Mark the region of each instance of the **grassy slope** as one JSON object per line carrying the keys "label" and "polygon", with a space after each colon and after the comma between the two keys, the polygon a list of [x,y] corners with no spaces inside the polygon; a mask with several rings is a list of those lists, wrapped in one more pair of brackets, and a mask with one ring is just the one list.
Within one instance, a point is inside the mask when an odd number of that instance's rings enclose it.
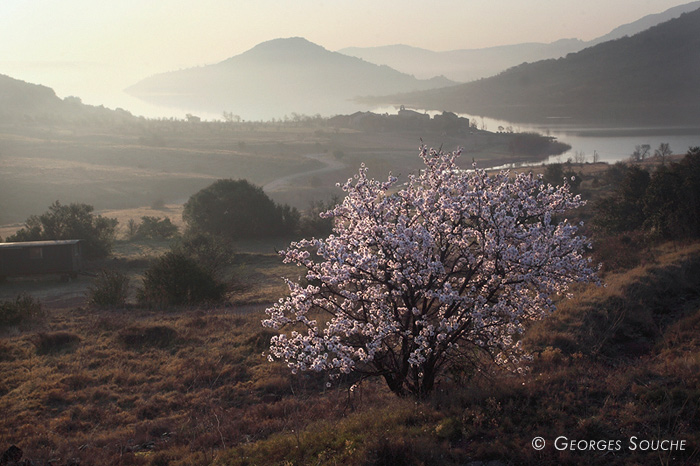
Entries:
{"label": "grassy slope", "polygon": [[[242,304],[214,309],[179,309],[159,312],[134,309],[101,311],[85,308],[51,309],[44,321],[4,331],[0,346],[0,411],[0,445],[18,444],[30,459],[79,458],[86,464],[367,464],[459,464],[474,460],[498,459],[505,464],[657,464],[668,459],[672,464],[690,464],[698,459],[700,388],[700,341],[695,330],[700,322],[700,245],[675,245],[649,250],[643,266],[605,276],[608,287],[579,289],[574,300],[562,302],[556,314],[532,329],[526,341],[535,351],[532,373],[520,376],[494,371],[489,377],[469,380],[457,378],[443,383],[430,401],[418,404],[393,397],[380,383],[365,382],[356,391],[348,392],[349,381],[326,389],[323,376],[291,376],[281,364],[269,364],[262,355],[270,335],[258,325],[265,304]],[[551,443],[558,434],[578,439],[627,439],[631,437],[687,439],[689,450],[665,455],[624,451],[607,454],[554,451]],[[260,291],[250,286],[240,300],[256,302],[282,292],[270,277],[286,272],[273,260],[250,255],[239,257],[239,262],[250,260],[246,274],[250,283],[264,283]],[[533,436],[542,435],[551,444],[539,453],[529,446]]]}
{"label": "grassy slope", "polygon": [[[281,364],[270,364],[261,356],[271,335],[258,325],[266,303],[284,294],[279,276],[297,277],[295,268],[283,265],[271,250],[284,245],[256,242],[239,245],[235,274],[244,286],[233,291],[231,306],[212,309],[176,309],[160,312],[131,308],[104,312],[85,307],[83,300],[47,304],[48,316],[29,325],[0,330],[0,450],[14,443],[25,449],[25,457],[38,460],[79,458],[85,464],[203,465],[270,464],[458,464],[496,459],[503,464],[696,464],[699,458],[700,346],[697,330],[700,319],[700,244],[673,244],[641,248],[632,242],[611,242],[598,248],[603,258],[615,257],[613,271],[605,274],[606,288],[585,287],[576,291],[574,300],[562,301],[555,315],[530,329],[526,341],[535,354],[531,372],[521,377],[495,370],[483,378],[466,379],[457,374],[442,383],[431,400],[421,403],[396,398],[379,382],[366,382],[350,392],[351,379],[327,388],[323,376],[292,377]],[[685,452],[558,452],[550,445],[559,434],[574,439],[618,439],[626,443],[630,436],[687,440]],[[163,251],[167,244],[159,241],[119,242],[114,266],[129,271],[136,285],[147,260]],[[125,216],[177,214],[170,211],[136,210],[119,214]],[[590,184],[599,166],[574,167],[584,173],[584,185]],[[529,444],[535,434],[545,438],[549,446],[539,453]],[[46,287],[44,283],[28,283],[28,292]]]}

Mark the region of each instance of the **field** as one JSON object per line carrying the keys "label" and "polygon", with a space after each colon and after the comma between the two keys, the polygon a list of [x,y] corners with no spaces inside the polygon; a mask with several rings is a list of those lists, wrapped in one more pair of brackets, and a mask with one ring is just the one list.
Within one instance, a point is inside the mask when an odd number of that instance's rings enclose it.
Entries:
{"label": "field", "polygon": [[383,177],[390,171],[403,176],[419,168],[418,148],[423,137],[425,144],[452,150],[463,145],[468,155],[463,162],[468,167],[473,157],[484,167],[531,159],[538,156],[515,153],[508,147],[513,135],[476,131],[472,134],[453,136],[412,131],[370,132],[328,127],[325,122],[311,123],[197,123],[173,120],[136,120],[120,124],[72,124],[50,125],[0,124],[0,197],[4,203],[0,215],[0,225],[16,225],[32,214],[42,213],[53,202],[88,202],[98,211],[168,204],[182,204],[195,192],[222,178],[245,179],[259,186],[271,185],[267,192],[276,200],[305,210],[311,202],[328,199],[337,192],[335,184],[352,176],[364,161],[374,176]]}
{"label": "field", "polygon": [[[6,464],[191,466],[198,465],[528,465],[589,464],[692,465],[700,462],[700,295],[700,243],[690,238],[661,240],[639,231],[600,237],[592,252],[606,287],[576,286],[571,299],[558,298],[558,309],[552,316],[529,327],[523,341],[534,357],[522,375],[489,364],[476,374],[461,370],[446,375],[429,398],[419,401],[394,395],[382,380],[346,376],[331,381],[322,373],[294,375],[281,363],[270,363],[265,356],[273,333],[260,325],[267,307],[288,292],[281,277],[298,278],[301,271],[275,254],[293,238],[235,241],[232,262],[223,272],[228,288],[224,304],[153,309],[137,304],[136,295],[146,269],[177,240],[128,238],[126,224],[145,216],[170,218],[183,232],[182,204],[192,193],[219,178],[246,178],[266,187],[273,198],[302,207],[332,194],[331,184],[352,175],[363,160],[378,178],[398,168],[402,176],[418,168],[417,139],[411,134],[377,134],[288,125],[206,125],[161,121],[120,128],[5,128],[0,133],[0,170],[9,182],[0,186],[0,196],[8,201],[0,236],[13,234],[29,214],[42,213],[53,200],[93,203],[100,214],[120,221],[112,256],[87,263],[88,275],[104,269],[121,272],[131,280],[128,304],[110,309],[97,308],[87,298],[95,278],[85,275],[65,283],[59,276],[12,277],[0,284],[0,302],[7,303],[25,295],[33,304],[19,324],[0,326],[0,454],[15,444],[28,462]],[[479,134],[460,140],[433,134],[447,147],[461,145],[494,165],[523,158],[507,151],[507,135]],[[613,191],[605,163],[564,166],[582,180],[583,195],[596,199]],[[589,220],[595,213],[590,204],[571,218]],[[675,441],[673,449],[659,449],[661,440]],[[545,440],[544,449],[533,448],[535,436]],[[548,175],[544,166],[532,170]]]}

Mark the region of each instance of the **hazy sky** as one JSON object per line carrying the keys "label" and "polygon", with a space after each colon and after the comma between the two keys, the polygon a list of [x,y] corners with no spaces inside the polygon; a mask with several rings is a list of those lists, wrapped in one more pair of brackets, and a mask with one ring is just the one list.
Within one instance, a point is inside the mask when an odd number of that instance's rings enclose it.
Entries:
{"label": "hazy sky", "polygon": [[59,96],[78,95],[88,103],[112,105],[110,101],[96,102],[98,94],[112,88],[115,93],[144,77],[160,72],[217,62],[246,51],[260,42],[281,37],[301,36],[330,50],[353,46],[369,46],[401,43],[438,51],[528,42],[550,42],[563,38],[591,39],[605,34],[618,26],[690,1],[682,0],[277,0],[0,0],[0,73],[53,87]]}

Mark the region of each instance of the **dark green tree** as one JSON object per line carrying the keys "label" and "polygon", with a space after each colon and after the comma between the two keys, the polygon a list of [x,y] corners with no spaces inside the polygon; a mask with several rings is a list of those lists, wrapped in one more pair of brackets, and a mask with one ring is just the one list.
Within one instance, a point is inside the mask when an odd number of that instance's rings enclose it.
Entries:
{"label": "dark green tree", "polygon": [[108,256],[111,252],[118,222],[115,218],[107,218],[93,214],[93,206],[81,203],[72,203],[66,206],[56,200],[49,208],[47,212],[38,216],[32,215],[25,221],[25,227],[6,239],[9,242],[20,242],[46,240],[59,240],[78,239],[83,240],[85,255],[91,258],[99,258]]}
{"label": "dark green tree", "polygon": [[253,185],[246,180],[232,180],[220,180],[192,195],[184,206],[183,217],[190,230],[230,237],[234,239],[280,236],[288,235],[296,232],[300,218],[298,210],[285,205],[278,205],[265,194],[262,188]]}

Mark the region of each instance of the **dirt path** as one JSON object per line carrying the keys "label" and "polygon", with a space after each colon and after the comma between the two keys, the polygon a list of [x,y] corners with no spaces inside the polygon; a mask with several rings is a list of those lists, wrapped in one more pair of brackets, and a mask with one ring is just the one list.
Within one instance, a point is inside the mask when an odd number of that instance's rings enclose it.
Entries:
{"label": "dirt path", "polygon": [[330,172],[342,169],[346,167],[346,165],[342,163],[329,154],[323,153],[317,154],[308,154],[303,157],[314,160],[315,160],[325,165],[324,167],[290,175],[279,178],[268,183],[263,186],[263,190],[268,193],[282,191],[291,184],[295,180],[313,175]]}
{"label": "dirt path", "polygon": [[[7,282],[0,284],[0,300],[10,300],[22,293],[29,294],[40,300],[48,308],[59,308],[80,306],[86,304],[88,287],[94,282],[89,277],[81,276],[76,280],[68,282],[63,281],[57,276],[45,276],[10,278]],[[320,162],[323,166],[318,168],[277,178],[263,186],[264,191],[269,193],[283,191],[299,179],[314,175],[343,169],[347,166],[336,159],[330,154],[321,153],[304,155],[305,158]],[[256,304],[247,306],[237,306],[242,313],[258,312],[269,305]],[[18,224],[5,225],[4,235],[12,234],[24,225]],[[129,217],[133,219],[136,213],[129,211]],[[109,211],[111,216],[120,211]]]}

